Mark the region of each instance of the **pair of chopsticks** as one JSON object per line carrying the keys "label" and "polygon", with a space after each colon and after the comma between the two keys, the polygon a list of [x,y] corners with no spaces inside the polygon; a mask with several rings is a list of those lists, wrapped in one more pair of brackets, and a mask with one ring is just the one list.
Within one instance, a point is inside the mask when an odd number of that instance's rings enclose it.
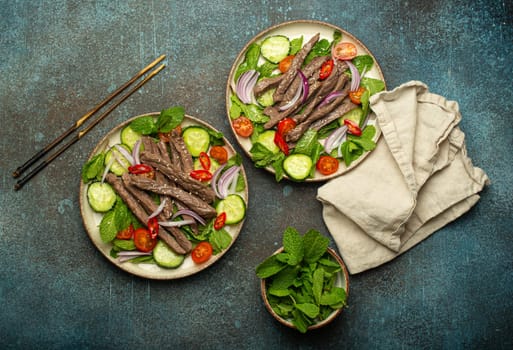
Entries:
{"label": "pair of chopsticks", "polygon": [[[17,178],[37,161],[47,154],[65,139],[80,128],[84,123],[101,109],[156,66],[160,62],[165,59],[166,55],[162,55],[140,71],[129,80],[121,86],[79,119],[67,130],[53,141],[35,154],[27,161],[13,172],[12,177]],[[125,100],[165,68],[165,64],[162,64],[150,73],[142,80],[130,89],[107,109],[105,112],[100,115],[86,127],[82,131],[78,131],[68,142],[64,144],[27,174],[15,183],[14,190],[19,190],[27,182],[55,159],[62,153],[89,132],[95,126],[106,117]]]}

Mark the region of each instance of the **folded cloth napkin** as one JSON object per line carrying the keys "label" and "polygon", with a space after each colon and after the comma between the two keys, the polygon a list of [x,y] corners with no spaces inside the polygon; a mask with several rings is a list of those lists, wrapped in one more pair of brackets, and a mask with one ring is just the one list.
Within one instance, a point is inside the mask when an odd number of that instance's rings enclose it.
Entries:
{"label": "folded cloth napkin", "polygon": [[376,147],[358,167],[343,175],[328,182],[319,188],[317,198],[323,205],[323,218],[351,274],[357,273],[376,267],[393,259],[411,248],[442,227],[468,211],[479,199],[478,193],[489,181],[483,170],[473,166],[466,153],[464,134],[457,125],[461,119],[458,103],[429,92],[426,85],[418,81],[410,81],[391,91],[382,92],[371,97],[370,104],[382,133]]}

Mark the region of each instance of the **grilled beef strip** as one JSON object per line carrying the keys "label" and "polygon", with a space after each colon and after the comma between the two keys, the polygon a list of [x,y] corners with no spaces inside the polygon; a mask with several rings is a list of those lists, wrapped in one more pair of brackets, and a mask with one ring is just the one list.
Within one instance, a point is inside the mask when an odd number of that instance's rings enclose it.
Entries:
{"label": "grilled beef strip", "polygon": [[[155,202],[153,198],[146,192],[142,190],[131,184],[128,173],[124,173],[122,176],[122,181],[127,191],[133,196],[146,211],[148,213],[152,213],[156,210],[158,206]],[[175,227],[167,227],[159,226],[159,233],[161,230],[165,230],[171,234],[182,249],[186,252],[192,251],[192,244],[181,230]],[[163,212],[157,217],[163,221],[169,219],[169,216],[166,216]],[[168,201],[171,200],[167,197]]]}
{"label": "grilled beef strip", "polygon": [[319,107],[314,111],[310,115],[308,118],[298,125],[288,133],[287,133],[285,137],[287,142],[294,142],[298,141],[301,136],[309,129],[311,124],[316,121],[323,118],[326,115],[332,111],[344,100],[350,90],[348,86],[343,89],[343,94],[324,106]]}
{"label": "grilled beef strip", "polygon": [[[281,120],[287,117],[298,110],[303,104],[303,99],[299,99],[289,108],[283,111],[279,110],[280,106],[284,105],[294,97],[298,89],[302,88],[302,80],[297,74],[289,89],[286,91],[283,102],[278,107],[277,105],[266,107],[263,112],[270,117],[270,120],[264,124],[264,129],[269,129],[273,127]],[[330,57],[326,56],[320,56],[313,59],[308,65],[304,67],[303,72],[309,83],[309,91],[306,100],[312,97],[311,96],[315,95],[319,87],[319,70],[322,65]]]}
{"label": "grilled beef strip", "polygon": [[208,203],[212,203],[215,198],[215,193],[210,186],[206,186],[201,182],[190,177],[188,173],[184,173],[177,165],[168,162],[154,154],[145,152],[141,153],[141,160],[146,164],[150,165],[167,176],[169,180],[178,186],[197,196]]}
{"label": "grilled beef strip", "polygon": [[275,102],[281,102],[283,99],[287,90],[292,82],[296,78],[297,70],[301,68],[306,57],[316,43],[319,39],[321,33],[317,33],[307,42],[295,56],[288,70],[285,74],[273,95],[273,99]]}
{"label": "grilled beef strip", "polygon": [[259,81],[257,83],[253,89],[253,92],[255,96],[256,97],[260,96],[268,90],[277,87],[283,78],[283,74],[271,77],[262,79]]}
{"label": "grilled beef strip", "polygon": [[154,180],[147,178],[130,175],[129,179],[130,183],[141,189],[153,192],[158,194],[170,196],[178,200],[201,216],[206,219],[210,219],[216,216],[216,210],[205,201],[191,193],[184,190],[179,187],[159,184]]}
{"label": "grilled beef strip", "polygon": [[[111,185],[127,206],[135,216],[141,223],[146,223],[148,220],[148,214],[136,199],[132,195],[127,189],[123,183],[123,181],[115,175],[110,172],[106,177],[106,181]],[[180,254],[184,254],[188,253],[176,240],[173,236],[166,231],[163,227],[159,227],[159,237],[171,247],[176,253]]]}
{"label": "grilled beef strip", "polygon": [[329,113],[325,116],[318,120],[314,122],[310,125],[310,129],[316,130],[317,131],[326,125],[339,118],[343,115],[352,110],[358,106],[350,101],[350,99],[346,97],[333,111]]}
{"label": "grilled beef strip", "polygon": [[189,174],[193,169],[193,161],[192,157],[187,148],[183,139],[177,130],[173,130],[171,134],[170,142],[173,143],[173,148],[176,152],[181,162],[181,167],[186,174]]}
{"label": "grilled beef strip", "polygon": [[318,104],[321,103],[328,94],[341,88],[347,79],[347,76],[343,72],[343,65],[335,64],[332,72],[329,77],[324,80],[320,82],[320,88],[317,89],[317,92],[314,97],[310,99],[305,107],[300,114],[294,115],[293,118],[298,125],[303,122],[310,117],[309,116]]}

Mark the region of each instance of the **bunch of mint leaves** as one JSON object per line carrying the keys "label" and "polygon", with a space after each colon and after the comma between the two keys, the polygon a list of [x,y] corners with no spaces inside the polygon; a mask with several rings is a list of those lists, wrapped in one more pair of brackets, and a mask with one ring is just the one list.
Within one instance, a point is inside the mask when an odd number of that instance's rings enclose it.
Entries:
{"label": "bunch of mint leaves", "polygon": [[305,334],[309,327],[327,318],[332,312],[345,306],[347,294],[344,288],[335,285],[337,274],[342,268],[328,253],[329,238],[323,236],[316,230],[310,230],[302,236],[293,227],[288,227],[283,233],[283,251],[269,257],[256,267],[256,273],[259,278],[266,280],[266,293],[269,303],[275,312],[285,320],[290,320],[297,330]]}

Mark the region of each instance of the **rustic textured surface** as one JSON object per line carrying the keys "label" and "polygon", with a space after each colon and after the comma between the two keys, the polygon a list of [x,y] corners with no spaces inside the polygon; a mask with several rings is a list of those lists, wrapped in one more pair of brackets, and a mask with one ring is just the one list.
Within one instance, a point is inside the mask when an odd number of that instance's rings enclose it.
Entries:
{"label": "rustic textured surface", "polygon": [[[449,348],[511,348],[513,327],[513,167],[512,146],[513,6],[509,1],[359,1],[355,2],[231,1],[5,1],[0,1],[0,144],[2,148],[0,202],[0,348],[193,348],[327,348]],[[197,275],[178,281],[151,281],[131,276],[112,265],[94,248],[83,228],[78,203],[79,169],[103,134],[130,116],[182,104],[190,114],[210,122],[234,141],[227,123],[224,104],[225,82],[234,58],[249,39],[268,26],[295,19],[315,19],[338,25],[361,39],[380,61],[389,89],[411,79],[424,81],[433,92],[459,102],[463,117],[461,128],[466,133],[469,156],[488,173],[492,182],[473,209],[400,258],[377,269],[351,277],[349,306],[331,326],[304,336],[278,325],[264,309],[253,268],[280,245],[281,231],[291,224],[303,232],[313,227],[328,235],[321,217],[321,206],[315,199],[317,184],[274,183],[273,177],[244,160],[250,183],[249,217],[234,247],[215,265]],[[121,106],[112,115],[22,189],[14,193],[11,172],[108,93],[158,55],[168,54],[166,70]]]}

